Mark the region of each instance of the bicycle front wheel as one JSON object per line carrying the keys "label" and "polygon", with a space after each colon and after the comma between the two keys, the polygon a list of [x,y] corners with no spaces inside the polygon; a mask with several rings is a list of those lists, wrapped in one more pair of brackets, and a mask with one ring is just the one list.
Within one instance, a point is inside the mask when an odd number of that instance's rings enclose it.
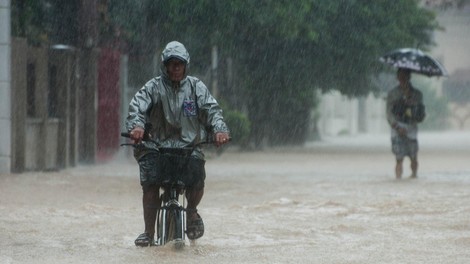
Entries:
{"label": "bicycle front wheel", "polygon": [[175,248],[179,249],[184,246],[184,240],[185,236],[183,222],[183,212],[182,208],[176,207],[167,209],[166,230],[167,235],[165,243],[172,241],[174,241]]}

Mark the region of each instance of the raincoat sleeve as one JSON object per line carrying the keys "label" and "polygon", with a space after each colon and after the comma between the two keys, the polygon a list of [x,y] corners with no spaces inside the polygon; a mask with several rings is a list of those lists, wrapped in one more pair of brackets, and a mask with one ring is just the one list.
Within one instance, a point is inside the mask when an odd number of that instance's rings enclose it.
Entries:
{"label": "raincoat sleeve", "polygon": [[229,130],[223,118],[223,112],[221,108],[216,100],[210,93],[206,86],[199,80],[196,85],[196,89],[197,93],[198,107],[201,115],[201,119],[205,126],[210,128],[214,133],[224,132],[225,133],[229,133]]}
{"label": "raincoat sleeve", "polygon": [[144,128],[146,121],[146,113],[148,113],[153,104],[157,100],[156,86],[156,81],[152,80],[143,86],[135,95],[131,101],[129,105],[128,114],[126,121],[126,129],[130,132],[134,128],[138,126]]}

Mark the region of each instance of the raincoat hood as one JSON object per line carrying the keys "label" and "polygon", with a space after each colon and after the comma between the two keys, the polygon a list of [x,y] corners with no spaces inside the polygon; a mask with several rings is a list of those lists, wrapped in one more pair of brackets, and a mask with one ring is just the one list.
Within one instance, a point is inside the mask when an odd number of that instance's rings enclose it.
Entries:
{"label": "raincoat hood", "polygon": [[176,58],[185,62],[187,67],[189,63],[189,54],[183,44],[177,41],[173,41],[169,43],[167,43],[165,48],[162,52],[162,61],[163,67],[167,61],[172,58]]}
{"label": "raincoat hood", "polygon": [[161,55],[162,63],[164,63],[171,58],[177,58],[183,61],[187,64],[189,64],[190,60],[190,56],[185,47],[183,44],[177,41],[172,41],[167,44]]}

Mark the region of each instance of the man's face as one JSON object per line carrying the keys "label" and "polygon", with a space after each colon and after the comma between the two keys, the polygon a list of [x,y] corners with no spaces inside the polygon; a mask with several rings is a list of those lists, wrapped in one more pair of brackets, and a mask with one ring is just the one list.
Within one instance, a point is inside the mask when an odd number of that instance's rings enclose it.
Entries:
{"label": "man's face", "polygon": [[172,58],[165,64],[166,66],[168,76],[171,81],[176,82],[183,80],[185,71],[185,68],[186,64],[182,61],[178,59],[174,58]]}

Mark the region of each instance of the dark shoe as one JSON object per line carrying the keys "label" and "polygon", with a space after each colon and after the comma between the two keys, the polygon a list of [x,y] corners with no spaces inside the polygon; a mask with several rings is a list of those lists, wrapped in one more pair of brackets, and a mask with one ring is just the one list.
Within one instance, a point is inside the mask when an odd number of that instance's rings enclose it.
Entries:
{"label": "dark shoe", "polygon": [[187,221],[187,228],[186,232],[188,239],[193,240],[197,239],[203,236],[204,232],[204,224],[202,219],[200,215],[196,212],[198,218],[196,219],[190,220],[188,216]]}
{"label": "dark shoe", "polygon": [[155,241],[154,241],[153,237],[149,236],[151,235],[147,233],[143,233],[139,235],[135,241],[135,245],[137,246],[146,247],[155,245]]}

